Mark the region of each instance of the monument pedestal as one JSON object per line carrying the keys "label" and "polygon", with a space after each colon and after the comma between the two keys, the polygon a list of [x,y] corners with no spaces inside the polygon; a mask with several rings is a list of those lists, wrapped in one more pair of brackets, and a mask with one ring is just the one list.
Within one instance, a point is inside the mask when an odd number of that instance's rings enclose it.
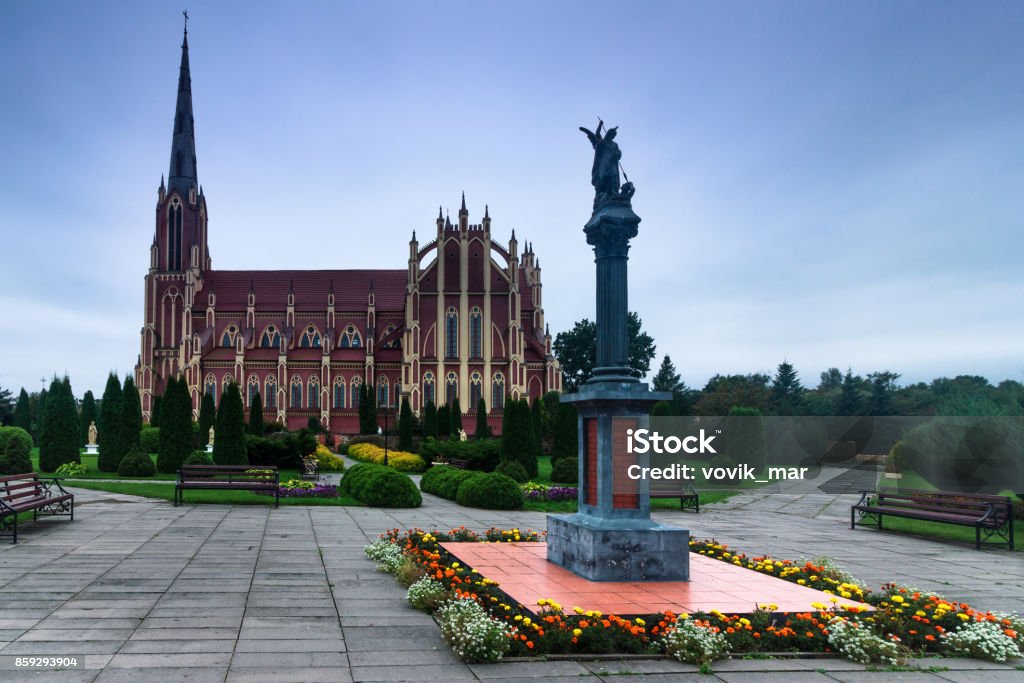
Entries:
{"label": "monument pedestal", "polygon": [[98,455],[99,451],[97,444],[87,444],[85,447],[85,451],[87,455]]}
{"label": "monument pedestal", "polygon": [[211,454],[213,453],[213,445],[209,444],[207,444],[205,448],[205,452]]}

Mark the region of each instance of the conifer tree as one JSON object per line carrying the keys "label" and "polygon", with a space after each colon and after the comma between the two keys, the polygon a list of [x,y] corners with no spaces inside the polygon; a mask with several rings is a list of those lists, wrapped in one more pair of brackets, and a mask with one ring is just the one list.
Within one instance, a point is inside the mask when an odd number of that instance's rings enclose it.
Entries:
{"label": "conifer tree", "polygon": [[152,406],[149,424],[152,427],[160,427],[160,416],[162,405],[162,395],[157,395],[152,400]]}
{"label": "conifer tree", "polygon": [[543,403],[541,397],[539,396],[532,401],[531,408],[531,424],[534,441],[534,453],[537,455],[543,454]]}
{"label": "conifer tree", "polygon": [[22,388],[15,408],[13,426],[20,427],[30,434],[32,433],[31,401],[28,392]]}
{"label": "conifer tree", "polygon": [[219,465],[248,465],[246,434],[246,426],[244,420],[244,409],[238,385],[231,381],[224,392],[217,413],[213,458],[215,463]]}
{"label": "conifer tree", "polygon": [[477,439],[490,437],[490,429],[487,420],[487,412],[485,400],[481,397],[478,401],[476,409],[476,422],[474,435]]}
{"label": "conifer tree", "polygon": [[172,377],[167,381],[164,392],[161,413],[161,425],[159,437],[160,448],[157,460],[157,470],[164,473],[176,473],[183,462],[191,453],[193,444],[191,401],[185,380]]}
{"label": "conifer tree", "polygon": [[80,429],[79,442],[85,445],[88,441],[88,430],[91,423],[96,421],[97,417],[96,405],[94,396],[91,389],[84,394],[82,403],[79,423]]}
{"label": "conifer tree", "polygon": [[120,425],[120,437],[125,454],[133,447],[140,445],[140,436],[142,425],[141,405],[139,395],[132,377],[128,376],[125,380],[122,391],[122,403]]}
{"label": "conifer tree", "polygon": [[437,439],[438,433],[438,417],[437,408],[433,401],[428,401],[424,408],[423,427],[423,434],[424,438],[432,437]]}
{"label": "conifer tree", "polygon": [[[216,406],[212,393],[204,393],[201,402],[199,420],[199,442],[205,447],[209,442],[209,429],[214,426],[216,419]],[[166,418],[161,417],[162,421]]]}
{"label": "conifer tree", "polygon": [[552,461],[562,457],[578,457],[578,417],[576,409],[570,404],[560,402],[555,418],[553,432]]}
{"label": "conifer tree", "polygon": [[253,397],[249,416],[248,433],[254,436],[262,437],[264,432],[263,406],[260,392],[256,391]]}
{"label": "conifer tree", "polygon": [[40,442],[42,424],[45,413],[45,408],[48,392],[44,386],[38,395],[37,406],[35,418],[33,436],[36,443]]}
{"label": "conifer tree", "polygon": [[78,439],[79,434],[77,409],[71,389],[69,378],[65,376],[62,380],[54,377],[51,383],[41,427],[39,462],[40,471],[53,472],[62,464],[70,462],[80,462]]}
{"label": "conifer tree", "polygon": [[507,416],[506,427],[501,438],[500,459],[504,461],[516,461],[520,463],[531,478],[538,475],[538,466],[534,439],[532,431],[532,418],[529,404],[524,400],[511,400],[506,405],[505,412]]}
{"label": "conifer tree", "polygon": [[776,415],[785,416],[797,415],[801,413],[805,398],[804,396],[805,390],[801,384],[793,365],[784,360],[778,367],[771,386],[772,394],[772,410]]}
{"label": "conifer tree", "polygon": [[681,384],[681,378],[669,356],[665,354],[658,371],[652,380],[652,390],[661,392],[664,391],[676,392]]}
{"label": "conifer tree", "polygon": [[123,397],[121,385],[117,376],[112,371],[108,376],[101,403],[98,426],[98,440],[99,452],[97,460],[98,470],[102,472],[116,472],[119,464],[126,452],[122,447],[120,414],[122,409]]}
{"label": "conifer tree", "polygon": [[452,438],[459,438],[460,430],[462,430],[462,413],[458,397],[455,396],[450,409],[450,422],[449,433]]}
{"label": "conifer tree", "polygon": [[402,451],[409,451],[412,449],[413,431],[413,415],[409,404],[408,397],[403,397],[402,400],[399,415],[399,423],[398,427],[399,437],[398,448]]}
{"label": "conifer tree", "polygon": [[450,433],[450,427],[451,421],[450,412],[450,408],[447,404],[443,404],[437,408],[437,428],[438,438],[447,437]]}

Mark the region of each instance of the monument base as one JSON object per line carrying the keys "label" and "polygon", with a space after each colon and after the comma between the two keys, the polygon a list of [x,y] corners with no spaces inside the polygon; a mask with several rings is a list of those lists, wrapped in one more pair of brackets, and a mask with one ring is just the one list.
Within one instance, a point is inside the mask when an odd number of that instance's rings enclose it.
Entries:
{"label": "monument base", "polygon": [[688,581],[690,577],[689,564],[689,531],[682,528],[662,525],[647,519],[627,519],[601,520],[588,515],[549,515],[547,529],[547,559],[590,581]]}
{"label": "monument base", "polygon": [[205,452],[211,454],[213,453],[213,445],[209,444],[207,444],[205,448]]}
{"label": "monument base", "polygon": [[99,451],[97,444],[87,444],[85,447],[85,451],[87,455],[98,455]]}

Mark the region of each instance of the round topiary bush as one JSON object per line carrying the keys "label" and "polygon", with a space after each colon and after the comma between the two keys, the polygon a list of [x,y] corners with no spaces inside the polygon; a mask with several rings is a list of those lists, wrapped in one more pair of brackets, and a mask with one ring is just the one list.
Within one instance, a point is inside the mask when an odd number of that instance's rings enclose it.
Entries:
{"label": "round topiary bush", "polygon": [[[34,445],[32,437],[25,429],[13,426],[7,427],[0,427],[0,455],[4,454],[11,440],[18,440],[23,442],[27,451],[30,452]],[[25,471],[32,471],[31,467],[30,469]]]}
{"label": "round topiary bush", "polygon": [[481,476],[486,473],[467,470],[454,469],[440,480],[436,495],[452,501],[456,500],[458,491],[462,484],[467,480],[474,477]]}
{"label": "round topiary bush", "polygon": [[195,450],[184,460],[183,465],[213,465],[214,463],[212,455],[203,450]]}
{"label": "round topiary bush", "polygon": [[450,472],[455,468],[443,466],[431,466],[423,475],[420,480],[420,487],[423,492],[437,494],[437,484]]}
{"label": "round topiary bush", "polygon": [[500,509],[507,510],[520,508],[524,501],[522,491],[518,483],[509,477],[497,472],[483,474],[479,473],[465,480],[459,487],[456,500],[459,504],[464,506],[488,509]]}
{"label": "round topiary bush", "polygon": [[118,474],[121,476],[144,477],[153,476],[156,472],[156,467],[151,457],[136,446],[131,449],[124,457],[121,461],[118,467]]}
{"label": "round topiary bush", "polygon": [[17,437],[11,437],[8,441],[5,449],[0,454],[0,475],[8,475],[30,473],[34,471],[30,456],[30,447],[31,439],[27,441]]}
{"label": "round topiary bush", "polygon": [[522,464],[517,461],[511,460],[505,460],[498,464],[494,471],[505,475],[520,483],[523,483],[529,480],[529,476]]}
{"label": "round topiary bush", "polygon": [[365,480],[376,467],[382,467],[367,463],[360,463],[353,466],[346,471],[341,480],[339,486],[339,490],[343,493],[359,498],[358,492],[360,491]]}
{"label": "round topiary bush", "polygon": [[144,427],[140,433],[140,446],[145,453],[159,453],[160,447],[160,431],[158,427]]}
{"label": "round topiary bush", "polygon": [[369,473],[362,482],[357,497],[369,506],[391,508],[400,508],[417,507],[421,505],[422,498],[419,490],[408,476],[390,468],[378,466]]}
{"label": "round topiary bush", "polygon": [[552,466],[551,478],[551,482],[575,484],[578,483],[578,457],[563,457],[554,462]]}

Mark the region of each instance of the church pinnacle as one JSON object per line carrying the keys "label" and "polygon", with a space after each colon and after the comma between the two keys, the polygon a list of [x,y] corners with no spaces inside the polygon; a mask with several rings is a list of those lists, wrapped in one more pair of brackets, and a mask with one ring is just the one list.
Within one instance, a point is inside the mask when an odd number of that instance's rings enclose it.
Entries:
{"label": "church pinnacle", "polygon": [[193,111],[192,107],[191,84],[187,35],[187,16],[183,41],[179,77],[168,181],[168,193],[177,190],[187,199],[191,191],[198,190]]}

